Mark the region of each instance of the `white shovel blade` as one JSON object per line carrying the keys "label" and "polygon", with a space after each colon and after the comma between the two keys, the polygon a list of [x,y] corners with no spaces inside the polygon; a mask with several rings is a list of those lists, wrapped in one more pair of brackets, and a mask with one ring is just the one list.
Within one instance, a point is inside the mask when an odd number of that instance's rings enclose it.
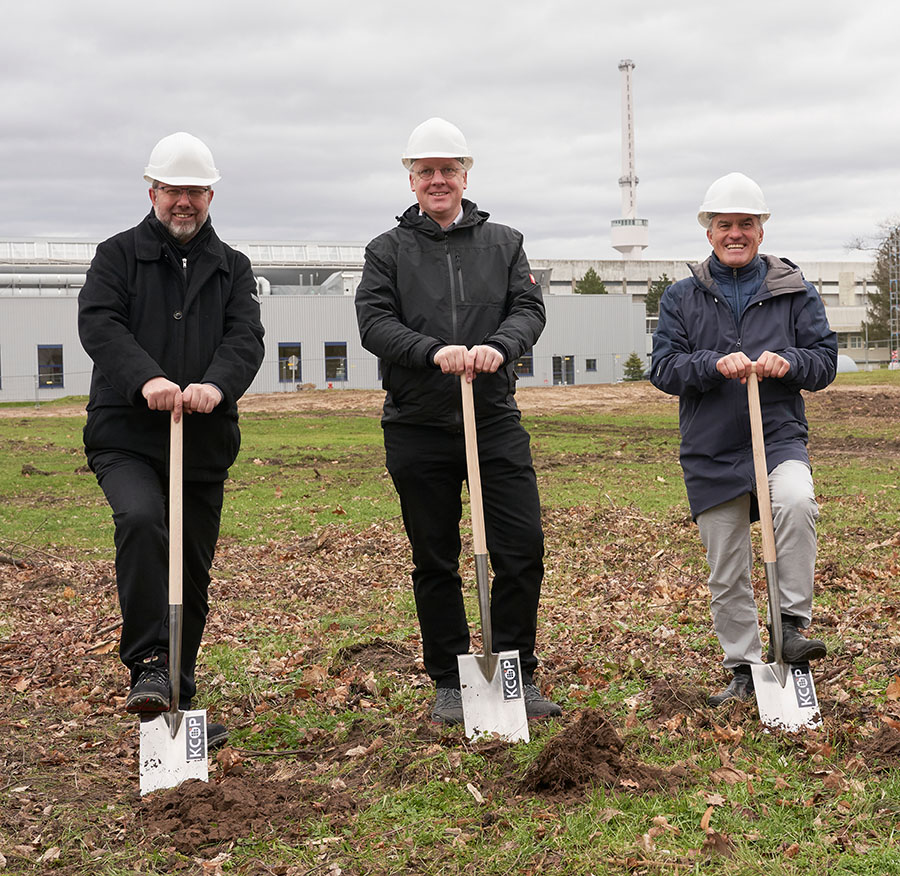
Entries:
{"label": "white shovel blade", "polygon": [[808,664],[785,665],[786,677],[783,687],[775,664],[751,664],[757,703],[761,722],[766,727],[794,733],[805,728],[814,728],[823,725],[813,679]]}
{"label": "white shovel blade", "polygon": [[528,742],[530,738],[524,700],[524,692],[518,651],[505,651],[498,654],[494,676],[490,681],[486,678],[475,655],[459,655],[458,660],[462,703],[466,736],[472,740],[488,737],[498,737],[511,742],[523,741]]}
{"label": "white shovel blade", "polygon": [[174,738],[171,733],[170,726],[164,714],[158,715],[151,720],[140,722],[140,788],[141,796],[156,790],[175,787],[188,779],[197,779],[208,781],[206,710],[182,711],[182,720]]}

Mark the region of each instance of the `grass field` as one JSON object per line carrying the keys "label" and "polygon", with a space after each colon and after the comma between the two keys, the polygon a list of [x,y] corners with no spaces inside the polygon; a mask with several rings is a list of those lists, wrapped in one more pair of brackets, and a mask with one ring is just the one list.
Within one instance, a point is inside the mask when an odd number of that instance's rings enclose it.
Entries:
{"label": "grass field", "polygon": [[[65,404],[52,411],[5,406],[0,417],[0,675],[6,692],[0,712],[0,872],[122,875],[139,873],[270,874],[724,874],[890,874],[900,872],[900,623],[897,598],[900,573],[900,374],[847,375],[807,401],[820,521],[814,632],[829,644],[829,657],[814,667],[824,726],[792,736],[762,730],[753,703],[711,711],[704,696],[726,680],[710,622],[702,548],[688,512],[678,461],[677,405],[644,384],[521,392],[543,500],[547,553],[539,632],[540,685],[565,708],[564,718],[533,727],[529,744],[469,743],[460,730],[435,727],[426,719],[433,692],[424,674],[399,505],[383,466],[378,393],[314,393],[289,399],[245,400],[242,452],[229,480],[199,678],[202,705],[231,728],[231,746],[211,761],[211,781],[139,797],[136,722],[122,713],[127,676],[115,653],[118,634],[110,512],[83,458],[79,436],[84,417]],[[470,539],[465,535],[462,567],[473,630],[477,616]],[[758,567],[754,579],[760,599],[766,585]]]}

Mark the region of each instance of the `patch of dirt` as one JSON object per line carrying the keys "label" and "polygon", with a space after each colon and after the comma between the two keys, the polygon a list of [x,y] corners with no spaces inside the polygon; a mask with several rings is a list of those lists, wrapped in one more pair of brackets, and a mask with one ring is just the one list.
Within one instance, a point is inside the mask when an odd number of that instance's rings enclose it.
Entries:
{"label": "patch of dirt", "polygon": [[652,706],[655,717],[660,721],[667,721],[679,715],[689,714],[705,707],[707,695],[695,687],[689,687],[674,683],[670,679],[663,678],[652,682],[646,693],[646,697]]}
{"label": "patch of dirt", "polygon": [[143,799],[136,810],[136,818],[148,836],[158,840],[164,838],[183,854],[196,854],[205,848],[250,837],[260,840],[268,836],[290,841],[298,836],[298,826],[312,811],[329,816],[348,816],[355,812],[357,805],[353,795],[309,780],[281,779],[271,774],[252,775],[241,769],[237,775],[227,774],[218,781],[205,782],[190,780],[175,788],[153,794]]}
{"label": "patch of dirt", "polygon": [[403,674],[417,671],[415,654],[400,644],[381,639],[376,639],[372,641],[359,643],[340,649],[335,656],[333,663],[334,668],[355,665],[362,669],[380,672],[389,671]]}
{"label": "patch of dirt", "polygon": [[[894,770],[900,763],[900,730],[892,726],[886,725],[881,727],[874,736],[858,744],[856,748],[857,752],[865,761],[871,769],[882,770]],[[895,723],[900,725],[900,721]]]}
{"label": "patch of dirt", "polygon": [[593,786],[601,786],[625,793],[672,790],[685,782],[686,772],[678,768],[666,770],[642,763],[627,756],[622,738],[610,722],[599,710],[589,709],[582,712],[576,721],[550,741],[522,779],[522,789],[534,793],[569,796],[573,793],[581,794]]}

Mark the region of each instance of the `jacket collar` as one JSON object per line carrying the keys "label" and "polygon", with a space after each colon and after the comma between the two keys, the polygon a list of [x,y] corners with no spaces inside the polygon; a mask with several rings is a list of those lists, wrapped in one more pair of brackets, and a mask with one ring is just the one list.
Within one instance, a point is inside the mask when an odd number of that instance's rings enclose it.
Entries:
{"label": "jacket collar", "polygon": [[462,199],[463,214],[459,221],[445,230],[429,216],[421,213],[418,202],[412,205],[401,215],[397,217],[400,226],[414,230],[434,238],[440,239],[461,229],[476,226],[484,223],[489,218],[489,213],[479,210],[476,204],[466,199]]}
{"label": "jacket collar", "polygon": [[[164,242],[151,225],[157,222],[152,208],[149,213],[135,229],[135,249],[136,257],[141,261],[159,261],[163,256]],[[204,235],[203,239],[199,240],[194,251],[194,258],[204,260],[210,256],[213,260],[212,270],[218,269],[227,273],[229,268],[223,244],[216,234],[208,217],[203,229],[198,233]]]}
{"label": "jacket collar", "polygon": [[[761,291],[765,289],[771,296],[806,291],[802,274],[797,266],[789,260],[765,254],[759,254],[756,258],[762,261],[765,267],[765,275]],[[714,257],[712,255],[700,264],[687,264],[696,282],[703,288],[711,292],[716,292],[718,288],[710,266]],[[751,267],[753,262],[746,267]]]}

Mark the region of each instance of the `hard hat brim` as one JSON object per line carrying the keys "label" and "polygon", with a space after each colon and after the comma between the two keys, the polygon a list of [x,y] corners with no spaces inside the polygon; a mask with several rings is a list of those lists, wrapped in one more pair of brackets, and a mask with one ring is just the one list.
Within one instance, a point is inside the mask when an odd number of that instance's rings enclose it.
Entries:
{"label": "hard hat brim", "polygon": [[404,155],[401,160],[405,168],[410,172],[416,160],[427,158],[445,158],[454,159],[459,160],[466,172],[471,169],[474,163],[474,159],[470,156],[462,156],[455,154],[438,151],[431,151],[426,154],[416,155]]}
{"label": "hard hat brim", "polygon": [[759,213],[753,210],[730,209],[726,210],[712,212],[708,211],[700,211],[697,218],[699,223],[703,228],[708,230],[713,217],[723,212],[732,213],[740,213],[748,215],[757,215],[762,225],[770,218],[771,213]]}
{"label": "hard hat brim", "polygon": [[219,181],[222,176],[208,177],[199,177],[195,176],[181,177],[174,177],[164,173],[158,176],[151,174],[152,168],[145,168],[144,180],[149,183],[158,182],[168,185],[179,186],[210,186]]}

